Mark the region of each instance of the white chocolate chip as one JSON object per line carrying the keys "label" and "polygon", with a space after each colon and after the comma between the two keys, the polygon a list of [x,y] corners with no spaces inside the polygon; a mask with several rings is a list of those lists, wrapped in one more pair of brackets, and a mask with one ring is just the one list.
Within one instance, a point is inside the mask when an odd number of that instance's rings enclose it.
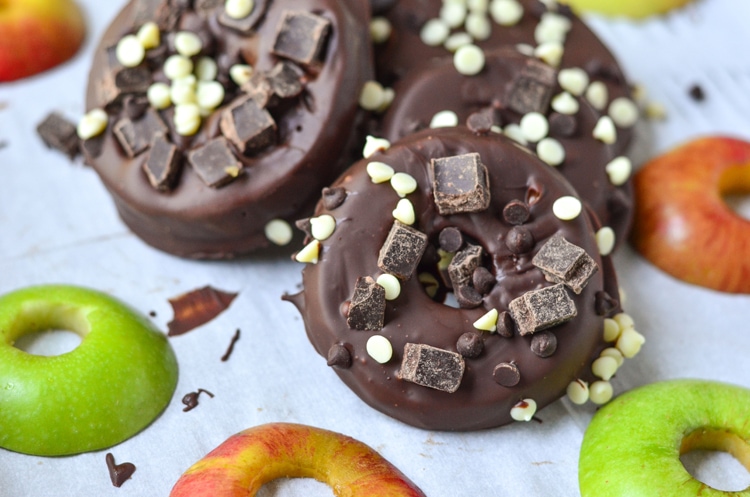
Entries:
{"label": "white chocolate chip", "polygon": [[593,131],[592,136],[606,144],[610,145],[616,142],[617,138],[617,133],[613,120],[608,116],[601,116],[599,119]]}
{"label": "white chocolate chip", "polygon": [[438,254],[440,257],[438,264],[438,268],[442,271],[447,269],[455,255],[455,253],[447,252],[441,249],[438,249]]}
{"label": "white chocolate chip", "polygon": [[618,325],[622,331],[623,330],[631,328],[635,328],[635,323],[631,316],[627,313],[621,312],[614,316],[614,320],[618,323]]}
{"label": "white chocolate chip", "polygon": [[546,42],[537,46],[534,51],[535,56],[552,67],[558,67],[561,61],[564,52],[564,48],[562,44],[558,42]]}
{"label": "white chocolate chip", "polygon": [[564,196],[557,199],[553,204],[553,212],[555,216],[562,220],[572,220],[578,217],[582,210],[582,204],[577,198],[570,196]]}
{"label": "white chocolate chip", "polygon": [[225,5],[225,11],[228,17],[235,19],[242,19],[250,15],[254,8],[255,0],[226,0]]}
{"label": "white chocolate chip", "polygon": [[197,101],[194,78],[189,77],[176,80],[173,81],[170,91],[170,97],[172,102],[176,105],[194,103],[198,102]]}
{"label": "white chocolate chip", "polygon": [[378,81],[366,81],[363,86],[359,98],[359,105],[364,109],[370,111],[378,110],[382,106],[385,96],[383,87]]}
{"label": "white chocolate chip", "polygon": [[539,158],[550,166],[558,166],[564,162],[566,155],[563,145],[556,139],[547,137],[541,140],[537,145],[536,152]]}
{"label": "white chocolate chip", "polygon": [[518,43],[520,44],[515,45],[516,50],[520,53],[528,57],[534,57],[534,47],[531,45],[523,43]]}
{"label": "white chocolate chip", "polygon": [[613,389],[611,383],[608,381],[600,380],[602,381],[597,381],[591,384],[590,389],[590,400],[594,403],[600,405],[605,404],[610,401],[613,395]]}
{"label": "white chocolate chip", "polygon": [[201,123],[201,109],[195,104],[191,103],[175,104],[174,117],[175,132],[183,136],[192,136],[199,130]]}
{"label": "white chocolate chip", "polygon": [[391,88],[384,88],[383,93],[383,100],[380,107],[376,111],[380,113],[385,112],[389,108],[393,101],[395,97],[395,91]]}
{"label": "white chocolate chip", "polygon": [[236,85],[240,86],[249,81],[253,73],[253,69],[252,66],[245,64],[236,64],[230,67],[229,72],[230,77]]}
{"label": "white chocolate chip", "polygon": [[491,22],[488,16],[483,13],[472,12],[467,16],[465,26],[467,33],[477,40],[485,40],[490,37],[492,30]]}
{"label": "white chocolate chip", "polygon": [[592,371],[594,375],[604,380],[610,380],[616,372],[618,368],[617,361],[614,357],[604,356],[596,359],[592,364]]}
{"label": "white chocolate chip", "polygon": [[461,46],[454,54],[454,66],[459,73],[468,76],[475,75],[483,70],[485,63],[485,55],[482,49],[472,44]]}
{"label": "white chocolate chip", "polygon": [[564,68],[558,74],[558,82],[561,88],[573,95],[582,96],[589,84],[589,76],[582,68]]}
{"label": "white chocolate chip", "polygon": [[583,405],[588,401],[589,397],[589,390],[588,383],[582,380],[578,379],[569,383],[566,391],[567,395],[571,402],[577,405]]}
{"label": "white chocolate chip", "polygon": [[526,140],[530,142],[537,142],[546,137],[549,131],[549,124],[546,117],[542,114],[537,112],[531,112],[524,115],[521,119],[519,124],[522,132]]}
{"label": "white chocolate chip", "polygon": [[522,145],[527,145],[528,143],[519,125],[515,124],[509,124],[504,127],[503,133],[509,138]]}
{"label": "white chocolate chip", "polygon": [[418,278],[424,289],[426,293],[430,298],[434,298],[439,288],[439,284],[436,278],[432,274],[428,273],[420,273]]}
{"label": "white chocolate chip", "polygon": [[502,26],[512,26],[517,24],[522,18],[524,12],[522,4],[516,0],[492,0],[489,6],[489,12],[495,22]]}
{"label": "white chocolate chip", "polygon": [[184,57],[190,57],[199,54],[203,47],[202,39],[194,33],[187,31],[179,31],[174,38],[174,45],[177,52]]}
{"label": "white chocolate chip", "polygon": [[454,127],[458,125],[459,119],[456,113],[452,111],[448,110],[444,110],[439,112],[435,114],[431,120],[429,128],[435,128]]}
{"label": "white chocolate chip", "polygon": [[385,337],[381,335],[373,335],[368,340],[366,344],[366,348],[368,355],[380,364],[384,364],[391,360],[393,353],[393,349],[389,340]]}
{"label": "white chocolate chip", "polygon": [[99,108],[95,108],[86,113],[79,121],[77,125],[77,134],[83,141],[97,136],[104,132],[108,124],[108,116],[104,110]]}
{"label": "white chocolate chip", "polygon": [[503,129],[498,125],[493,125],[490,127],[490,131],[497,134],[503,134]]}
{"label": "white chocolate chip", "polygon": [[610,357],[615,359],[618,368],[621,367],[625,360],[623,355],[618,349],[613,347],[610,347],[605,349],[601,352],[600,357]]}
{"label": "white chocolate chip", "polygon": [[293,232],[292,228],[288,222],[282,219],[274,219],[265,224],[264,232],[267,239],[276,245],[283,246],[289,244],[293,237]]}
{"label": "white chocolate chip", "polygon": [[126,67],[136,67],[145,59],[145,49],[136,35],[127,35],[120,39],[116,47],[115,54],[119,63]]}
{"label": "white chocolate chip", "polygon": [[467,10],[466,5],[459,2],[444,2],[440,10],[440,17],[446,24],[450,28],[457,28],[466,22]]}
{"label": "white chocolate chip", "polygon": [[416,217],[413,205],[410,200],[406,199],[401,199],[397,204],[396,208],[392,212],[393,217],[397,220],[403,224],[407,225],[411,225],[416,221]]}
{"label": "white chocolate chip", "polygon": [[552,42],[564,43],[567,35],[571,28],[571,21],[564,16],[551,12],[547,12],[542,15],[541,21],[537,25],[534,33],[537,44]]}
{"label": "white chocolate chip", "polygon": [[171,88],[166,83],[157,82],[150,86],[147,91],[147,99],[152,107],[158,110],[166,109],[172,104],[171,97]]}
{"label": "white chocolate chip", "polygon": [[606,106],[609,98],[608,94],[608,90],[605,84],[599,81],[595,81],[590,84],[586,90],[585,95],[590,104],[597,110],[602,111]]}
{"label": "white chocolate chip", "polygon": [[489,6],[489,0],[467,0],[467,6],[470,12],[480,12],[487,13]]}
{"label": "white chocolate chip", "polygon": [[180,79],[192,74],[193,70],[193,63],[191,59],[180,55],[175,54],[168,57],[165,62],[163,68],[164,75],[171,80]]}
{"label": "white chocolate chip", "polygon": [[388,150],[391,145],[389,141],[385,139],[374,137],[369,134],[366,138],[366,142],[363,151],[363,157],[368,158],[378,152]]}
{"label": "white chocolate chip", "polygon": [[510,414],[512,418],[517,421],[522,421],[527,422],[531,420],[535,414],[537,407],[536,402],[532,399],[528,398],[523,400],[518,403],[511,409]]}
{"label": "white chocolate chip", "polygon": [[373,43],[378,44],[383,44],[390,38],[392,31],[392,26],[389,20],[384,17],[380,16],[373,18],[370,24],[370,35]]}
{"label": "white chocolate chip", "polygon": [[207,56],[203,56],[198,59],[195,66],[195,74],[199,81],[212,81],[216,79],[218,74],[218,66],[214,59]]}
{"label": "white chocolate chip", "polygon": [[604,327],[603,338],[605,342],[615,342],[619,338],[621,331],[619,324],[613,319],[609,318],[604,318]]}
{"label": "white chocolate chip", "polygon": [[453,53],[463,46],[473,43],[473,38],[467,33],[463,32],[459,32],[451,35],[445,40],[444,44],[444,48]]}
{"label": "white chocolate chip", "polygon": [[429,46],[438,46],[444,44],[450,33],[450,27],[441,19],[431,19],[425,23],[420,32],[420,38],[422,42]]}
{"label": "white chocolate chip", "polygon": [[382,162],[374,161],[367,164],[366,169],[367,173],[370,177],[372,182],[377,184],[385,182],[390,181],[394,174],[394,169],[390,166]]}
{"label": "white chocolate chip", "polygon": [[577,99],[570,93],[566,92],[562,92],[554,97],[551,102],[552,109],[561,114],[574,115],[579,111],[580,105]]}
{"label": "white chocolate chip", "polygon": [[336,220],[331,215],[325,214],[320,216],[311,218],[310,220],[310,228],[312,237],[321,241],[328,239],[334,232],[336,227]]}
{"label": "white chocolate chip", "polygon": [[142,47],[146,50],[158,47],[160,45],[161,41],[160,31],[158,25],[154,22],[147,22],[141,26],[136,35]]}
{"label": "white chocolate chip", "polygon": [[473,323],[474,328],[479,330],[488,332],[493,333],[497,330],[497,325],[499,313],[497,309],[492,309],[486,313]]}
{"label": "white chocolate chip", "polygon": [[195,104],[179,104],[175,106],[174,113],[175,119],[179,118],[184,119],[191,119],[200,117],[200,108]]}
{"label": "white chocolate chip", "polygon": [[663,120],[667,117],[667,113],[666,109],[663,104],[656,102],[649,102],[646,104],[645,113],[646,117],[652,120]]}
{"label": "white chocolate chip", "polygon": [[611,254],[614,248],[616,240],[616,236],[614,231],[611,227],[605,226],[598,230],[595,236],[599,252],[601,256],[607,256]]}
{"label": "white chocolate chip", "polygon": [[611,183],[616,186],[620,186],[626,183],[630,177],[633,169],[631,160],[627,157],[621,156],[614,159],[604,167]]}
{"label": "white chocolate chip", "polygon": [[400,295],[401,289],[400,280],[399,282],[398,278],[390,274],[383,274],[377,277],[376,283],[385,289],[385,300],[395,300]]}
{"label": "white chocolate chip", "polygon": [[639,117],[639,110],[635,103],[631,100],[625,97],[620,97],[615,99],[611,102],[608,110],[608,114],[619,128],[629,128],[635,125]]}
{"label": "white chocolate chip", "polygon": [[407,173],[399,172],[393,175],[390,180],[392,187],[400,197],[404,197],[409,194],[414,192],[417,188],[418,185],[416,179]]}
{"label": "white chocolate chip", "polygon": [[196,93],[198,106],[206,110],[214,110],[222,104],[225,96],[225,91],[223,85],[216,81],[199,81]]}
{"label": "white chocolate chip", "polygon": [[320,250],[320,242],[317,240],[313,240],[309,243],[301,250],[295,255],[295,260],[302,263],[310,263],[315,264],[318,262]]}
{"label": "white chocolate chip", "polygon": [[616,348],[622,353],[625,358],[632,358],[636,356],[645,342],[645,337],[633,328],[628,328],[623,330],[616,343]]}

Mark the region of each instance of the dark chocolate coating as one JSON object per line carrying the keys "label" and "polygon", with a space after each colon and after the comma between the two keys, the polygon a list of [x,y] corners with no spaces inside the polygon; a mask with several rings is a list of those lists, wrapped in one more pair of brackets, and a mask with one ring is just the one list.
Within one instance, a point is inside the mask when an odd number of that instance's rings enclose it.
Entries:
{"label": "dark chocolate coating", "polygon": [[[578,378],[592,382],[591,363],[606,346],[602,338],[603,318],[595,313],[595,294],[603,289],[617,296],[617,281],[609,258],[599,257],[591,218],[585,212],[572,221],[561,221],[552,214],[552,203],[561,196],[577,194],[560,174],[505,137],[477,136],[464,127],[425,130],[405,138],[387,151],[356,163],[333,184],[348,191],[345,202],[331,211],[319,203],[315,215],[330,214],[337,220],[336,230],[329,239],[322,241],[319,262],[305,266],[303,273],[304,291],[288,298],[300,309],[309,338],[318,353],[325,358],[333,345],[344,343],[353,356],[350,368],[333,368],[343,381],[370,406],[415,427],[437,430],[477,430],[511,423],[510,409],[520,400],[532,397],[540,408],[563,396],[569,383]],[[388,183],[373,184],[366,172],[368,162],[381,161],[416,178],[418,190],[406,197],[413,203],[417,219],[413,227],[426,234],[431,245],[437,247],[440,231],[451,226],[459,228],[466,237],[485,248],[485,264],[497,281],[477,309],[457,309],[429,298],[416,275],[402,282],[400,297],[386,303],[384,328],[377,332],[349,330],[344,313],[358,277],[381,275],[376,259],[394,220],[391,213],[400,198]],[[491,309],[506,311],[511,300],[526,292],[551,285],[530,259],[550,237],[558,233],[585,250],[600,267],[579,296],[568,291],[578,310],[577,316],[567,323],[548,329],[558,337],[558,348],[552,356],[540,359],[531,349],[531,336],[506,338],[496,334],[483,333],[484,349],[476,358],[466,358],[466,371],[456,393],[434,390],[398,378],[405,343],[423,343],[455,353],[460,337],[467,332],[478,332],[471,324]],[[489,173],[491,202],[487,211],[440,216],[434,203],[428,165],[431,159],[478,152]],[[512,226],[502,219],[504,205],[521,198],[529,204],[530,216],[524,226],[533,232],[535,243],[530,252],[519,255],[511,254],[503,240]],[[366,353],[366,341],[374,334],[384,335],[393,345],[394,357],[382,366]],[[497,364],[513,362],[520,369],[520,382],[512,387],[499,386],[492,375]]]}
{"label": "dark chocolate coating", "polygon": [[[456,71],[451,58],[434,59],[432,63],[412,71],[395,85],[396,97],[383,120],[381,136],[393,142],[408,134],[416,122],[426,127],[437,112],[451,110],[458,115],[459,123],[464,123],[472,113],[493,106],[497,108],[503,124],[518,123],[523,116],[509,109],[506,100],[506,90],[520,74],[528,58],[512,49],[502,49],[487,53],[485,68],[480,74],[467,78]],[[632,181],[628,180],[623,186],[615,186],[610,182],[605,166],[622,152],[624,142],[608,145],[593,137],[592,132],[602,114],[591,106],[585,98],[577,98],[581,109],[573,116],[577,122],[577,131],[571,136],[563,136],[551,125],[549,135],[561,143],[566,153],[565,161],[556,167],[566,178],[595,212],[603,226],[609,226],[615,231],[617,245],[626,240],[632,222]],[[620,142],[629,139],[629,130],[617,130]],[[552,95],[558,95],[562,90],[558,85]],[[439,98],[425,98],[426,95],[439,95]],[[530,144],[529,148],[535,150],[535,144]]]}
{"label": "dark chocolate coating", "polygon": [[[323,61],[315,70],[307,71],[304,94],[274,114],[280,131],[278,144],[264,149],[254,157],[241,157],[245,173],[220,189],[206,186],[186,162],[173,190],[162,194],[150,185],[142,169],[146,153],[129,160],[110,130],[123,112],[109,109],[110,125],[101,140],[101,155],[88,158],[113,197],[121,217],[131,230],[150,245],[176,255],[193,258],[226,258],[244,254],[269,244],[264,234],[264,226],[275,217],[290,220],[302,217],[313,204],[323,187],[332,181],[350,161],[348,154],[356,140],[359,94],[365,81],[373,79],[371,48],[362,33],[367,32],[369,20],[369,3],[365,0],[273,0],[253,33],[245,36],[220,24],[217,19],[223,8],[219,7],[205,19],[190,11],[184,14],[177,28],[212,34],[216,40],[214,57],[225,72],[232,63],[246,61],[258,71],[269,71],[280,59],[270,53],[281,14],[287,9],[313,12],[329,20],[332,27],[323,51]],[[96,51],[87,90],[87,109],[104,107],[103,82],[108,70],[106,49],[116,44],[121,37],[138,29],[134,24],[135,4],[129,3],[107,30]],[[228,90],[224,104],[205,120],[194,137],[183,137],[176,134],[172,125],[172,108],[159,112],[170,127],[169,138],[185,153],[220,135],[219,120],[222,110],[239,90],[224,75]],[[157,73],[154,79],[164,81],[164,76]]]}

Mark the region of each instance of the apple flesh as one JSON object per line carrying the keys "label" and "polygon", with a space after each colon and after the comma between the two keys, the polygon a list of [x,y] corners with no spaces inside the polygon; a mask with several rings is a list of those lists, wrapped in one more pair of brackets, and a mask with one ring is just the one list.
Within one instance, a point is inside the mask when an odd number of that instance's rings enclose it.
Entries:
{"label": "apple flesh", "polygon": [[0,82],[14,81],[49,69],[71,58],[79,49],[85,36],[85,25],[82,12],[73,0],[0,0]]}
{"label": "apple flesh", "polygon": [[724,451],[730,453],[750,471],[750,425],[747,420],[750,409],[750,390],[738,386],[702,380],[673,380],[644,386],[621,395],[596,413],[584,436],[579,461],[579,484],[582,497],[662,496],[681,497],[715,497],[731,495],[743,496],[750,495],[750,488],[736,493],[728,493],[714,489],[692,477],[682,464],[680,456],[695,449]]}
{"label": "apple flesh", "polygon": [[611,16],[626,16],[634,18],[644,18],[652,15],[663,14],[672,9],[680,7],[690,2],[692,0],[563,0],[563,3],[568,3],[577,13],[586,12],[594,12]]}
{"label": "apple flesh", "polygon": [[735,293],[750,293],[750,227],[750,222],[737,214],[724,202],[723,195],[750,192],[750,142],[724,137],[707,137],[692,141],[652,160],[634,176],[635,208],[632,239],[635,247],[644,257],[661,269],[683,281],[721,291]]}
{"label": "apple flesh", "polygon": [[285,423],[272,423],[248,429],[231,437],[186,471],[173,488],[169,497],[252,497],[267,482],[284,477],[296,477],[313,478],[329,485],[337,496],[364,497],[424,497],[423,493],[404,475],[375,451],[363,443],[341,434],[309,426]]}
{"label": "apple flesh", "polygon": [[[177,361],[165,336],[146,319],[107,295],[83,288],[59,285],[26,288],[0,297],[0,447],[28,454],[48,456],[66,455],[102,449],[117,444],[139,432],[161,413],[172,397],[177,381]],[[64,329],[78,333],[83,339],[78,347],[67,353],[51,357],[31,355],[12,346],[13,342],[22,335],[49,329]]]}

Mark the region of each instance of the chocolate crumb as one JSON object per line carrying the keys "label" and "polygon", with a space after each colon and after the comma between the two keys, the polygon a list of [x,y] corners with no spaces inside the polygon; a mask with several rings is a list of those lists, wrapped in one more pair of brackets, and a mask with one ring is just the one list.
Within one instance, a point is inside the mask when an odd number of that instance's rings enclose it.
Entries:
{"label": "chocolate crumb", "polygon": [[497,325],[497,334],[505,338],[512,338],[514,335],[514,325],[513,320],[509,312],[505,311],[499,313]]}
{"label": "chocolate crumb", "polygon": [[168,323],[168,336],[177,336],[185,333],[208,322],[227,309],[238,294],[220,291],[210,286],[205,287],[186,293],[169,300],[174,312],[174,319]]}
{"label": "chocolate crumb", "polygon": [[480,334],[473,332],[465,332],[459,338],[456,347],[458,352],[465,358],[476,358],[481,354],[484,348],[484,342]]}
{"label": "chocolate crumb", "polygon": [[527,253],[533,249],[535,242],[532,232],[527,228],[523,226],[513,226],[508,232],[505,239],[506,246],[510,252],[517,255]]}
{"label": "chocolate crumb", "polygon": [[520,200],[512,200],[503,208],[503,217],[508,224],[516,225],[520,225],[526,222],[530,216],[530,210],[528,205],[524,202]]}
{"label": "chocolate crumb", "polygon": [[238,327],[235,332],[226,351],[221,358],[221,362],[227,362],[233,352],[235,344],[239,341],[241,332]]}
{"label": "chocolate crumb", "polygon": [[131,478],[136,469],[135,464],[128,462],[116,464],[112,453],[107,453],[105,456],[105,460],[109,473],[110,478],[113,485],[118,488],[122,486],[124,482]]}
{"label": "chocolate crumb", "polygon": [[689,91],[689,95],[693,100],[697,102],[701,102],[705,100],[706,96],[704,90],[699,84],[695,84],[690,87]]}
{"label": "chocolate crumb", "polygon": [[193,409],[199,405],[198,399],[201,393],[205,393],[207,395],[211,398],[215,396],[210,392],[200,388],[195,392],[191,392],[185,395],[182,399],[182,403],[186,406],[183,410],[183,412],[187,412]]}
{"label": "chocolate crumb", "polygon": [[386,300],[385,297],[385,289],[374,281],[373,277],[365,276],[357,279],[353,296],[350,302],[347,317],[347,323],[350,328],[356,330],[377,331],[383,329]]}
{"label": "chocolate crumb", "polygon": [[513,363],[504,362],[496,365],[493,371],[493,378],[499,385],[507,387],[512,387],[516,385],[520,382],[520,372],[517,366]]}
{"label": "chocolate crumb", "polygon": [[350,352],[344,344],[337,343],[331,346],[327,355],[327,365],[331,367],[335,367],[343,369],[347,369],[351,367],[352,361],[352,357]]}
{"label": "chocolate crumb", "polygon": [[422,344],[407,343],[404,348],[404,353],[399,378],[423,386],[450,393],[454,392],[459,388],[465,368],[463,357],[457,353]]}
{"label": "chocolate crumb", "polygon": [[322,191],[322,200],[324,208],[328,210],[333,210],[343,204],[346,198],[347,194],[346,190],[342,187],[325,187]]}
{"label": "chocolate crumb", "polygon": [[454,227],[447,227],[442,230],[439,235],[439,242],[440,248],[446,252],[453,253],[457,252],[463,245],[463,236],[460,231],[460,230]]}
{"label": "chocolate crumb", "polygon": [[488,269],[482,266],[475,268],[472,274],[472,282],[473,286],[480,294],[485,295],[490,292],[496,283],[496,279]]}
{"label": "chocolate crumb", "polygon": [[156,312],[152,310],[153,311],[149,311],[149,316],[153,318],[157,317],[157,313]]}
{"label": "chocolate crumb", "polygon": [[595,310],[598,316],[607,316],[618,308],[619,304],[618,300],[613,298],[605,291],[598,291],[595,295]]}
{"label": "chocolate crumb", "polygon": [[533,335],[530,347],[533,353],[538,356],[544,358],[548,357],[554,354],[557,348],[557,337],[552,333],[547,331],[543,331]]}

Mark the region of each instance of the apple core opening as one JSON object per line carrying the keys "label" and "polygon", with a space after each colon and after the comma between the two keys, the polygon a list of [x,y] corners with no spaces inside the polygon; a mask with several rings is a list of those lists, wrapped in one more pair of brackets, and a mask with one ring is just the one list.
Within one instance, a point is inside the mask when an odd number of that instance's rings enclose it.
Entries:
{"label": "apple core opening", "polygon": [[34,355],[47,356],[58,356],[78,348],[83,338],[90,332],[90,327],[84,312],[80,309],[58,304],[36,303],[29,303],[22,310],[16,318],[11,327],[7,336],[13,346],[18,349]]}
{"label": "apple core opening", "polygon": [[702,428],[692,432],[683,438],[680,449],[680,459],[687,472],[694,478],[704,484],[714,489],[725,492],[740,492],[750,490],[750,443],[734,433],[724,430],[709,428]]}

